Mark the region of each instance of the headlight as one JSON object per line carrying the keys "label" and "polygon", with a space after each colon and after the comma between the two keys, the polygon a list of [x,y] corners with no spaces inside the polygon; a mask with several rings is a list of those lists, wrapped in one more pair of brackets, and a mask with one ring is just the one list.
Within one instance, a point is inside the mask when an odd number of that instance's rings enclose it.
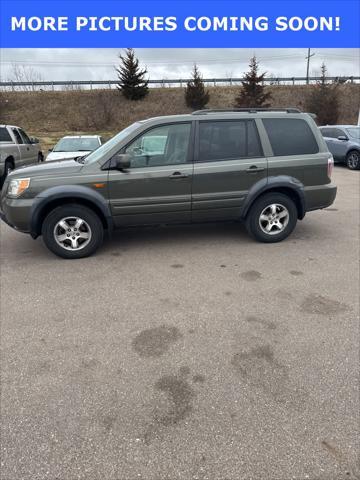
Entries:
{"label": "headlight", "polygon": [[7,195],[10,197],[19,197],[25,190],[29,188],[30,182],[30,178],[27,178],[23,179],[14,179],[9,182],[8,190],[7,191]]}

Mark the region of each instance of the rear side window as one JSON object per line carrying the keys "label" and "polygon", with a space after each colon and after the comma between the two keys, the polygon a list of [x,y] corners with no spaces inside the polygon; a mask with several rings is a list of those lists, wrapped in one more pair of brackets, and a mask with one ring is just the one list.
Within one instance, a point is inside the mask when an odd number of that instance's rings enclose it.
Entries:
{"label": "rear side window", "polygon": [[199,131],[199,161],[215,161],[245,158],[262,156],[262,150],[254,121],[242,120],[237,121],[212,121],[200,122]]}
{"label": "rear side window", "polygon": [[12,139],[7,129],[3,127],[1,127],[0,130],[0,142],[12,142]]}
{"label": "rear side window", "polygon": [[334,136],[333,133],[333,129],[329,128],[324,128],[319,130],[321,131],[323,137],[332,138]]}
{"label": "rear side window", "polygon": [[299,119],[288,118],[290,119],[275,118],[271,119],[263,119],[263,123],[267,132],[272,148],[273,152],[275,156],[286,156],[312,154],[317,153],[319,149],[317,142],[312,131],[306,121]]}
{"label": "rear side window", "polygon": [[335,128],[323,128],[325,129],[321,129],[321,134],[322,132],[323,137],[332,138],[337,138],[340,136],[344,136],[345,134],[342,130]]}

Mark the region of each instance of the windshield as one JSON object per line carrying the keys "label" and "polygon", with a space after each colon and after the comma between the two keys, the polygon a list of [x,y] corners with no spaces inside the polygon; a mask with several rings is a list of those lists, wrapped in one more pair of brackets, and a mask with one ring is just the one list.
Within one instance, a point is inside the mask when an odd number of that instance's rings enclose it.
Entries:
{"label": "windshield", "polygon": [[347,132],[349,135],[349,136],[358,140],[360,139],[360,127],[353,127],[351,128],[347,128]]}
{"label": "windshield", "polygon": [[95,151],[87,156],[85,162],[87,164],[95,162],[101,159],[119,143],[127,137],[130,133],[138,128],[140,124],[136,122],[123,130],[116,135],[111,139],[104,144]]}
{"label": "windshield", "polygon": [[92,151],[99,147],[99,142],[98,138],[78,137],[80,138],[64,138],[60,140],[53,150],[55,152],[77,152],[86,151],[84,152]]}

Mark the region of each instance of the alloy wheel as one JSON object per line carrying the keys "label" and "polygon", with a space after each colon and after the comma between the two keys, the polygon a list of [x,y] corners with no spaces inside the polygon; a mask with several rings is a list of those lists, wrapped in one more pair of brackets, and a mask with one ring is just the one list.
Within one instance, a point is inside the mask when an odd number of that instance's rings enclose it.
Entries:
{"label": "alloy wheel", "polygon": [[348,167],[351,169],[357,169],[359,166],[360,158],[360,154],[357,153],[357,152],[353,152],[348,156],[347,161]]}
{"label": "alloy wheel", "polygon": [[261,229],[265,234],[270,235],[276,235],[284,231],[289,221],[289,212],[287,208],[283,205],[275,203],[265,207],[262,211],[259,218],[259,225]]}
{"label": "alloy wheel", "polygon": [[84,220],[78,217],[65,217],[56,223],[54,230],[54,237],[58,245],[67,250],[74,251],[80,250],[86,247],[91,240],[92,234],[89,224]]}

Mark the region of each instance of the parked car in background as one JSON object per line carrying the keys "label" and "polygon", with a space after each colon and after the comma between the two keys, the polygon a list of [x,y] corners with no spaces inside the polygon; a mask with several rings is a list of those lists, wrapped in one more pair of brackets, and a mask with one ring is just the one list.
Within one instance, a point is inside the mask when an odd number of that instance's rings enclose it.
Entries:
{"label": "parked car in background", "polygon": [[52,161],[64,159],[72,159],[85,156],[95,150],[104,143],[102,137],[97,135],[85,135],[81,136],[65,136],[56,144],[54,148],[49,150],[49,154],[47,156],[46,161]]}
{"label": "parked car in background", "polygon": [[360,126],[350,125],[336,125],[332,126],[328,125],[320,127],[320,130],[330,151],[333,155],[335,162],[346,164],[349,169],[354,170],[360,169]]}
{"label": "parked car in background", "polygon": [[18,167],[34,163],[43,161],[43,156],[38,139],[36,138],[29,137],[22,128],[16,126],[4,125],[0,125],[0,187],[1,187],[10,171]]}
{"label": "parked car in background", "polygon": [[307,212],[328,207],[335,199],[336,187],[331,181],[333,159],[313,119],[307,114],[290,108],[277,111],[260,109],[226,111],[206,110],[184,115],[165,116],[136,122],[125,129],[87,157],[29,167],[11,173],[4,186],[1,198],[1,218],[12,227],[31,234],[34,239],[42,234],[46,246],[54,253],[65,258],[80,258],[93,254],[102,243],[104,231],[126,226],[223,221],[244,221],[250,234],[259,241],[269,243],[278,242],[287,238]]}

